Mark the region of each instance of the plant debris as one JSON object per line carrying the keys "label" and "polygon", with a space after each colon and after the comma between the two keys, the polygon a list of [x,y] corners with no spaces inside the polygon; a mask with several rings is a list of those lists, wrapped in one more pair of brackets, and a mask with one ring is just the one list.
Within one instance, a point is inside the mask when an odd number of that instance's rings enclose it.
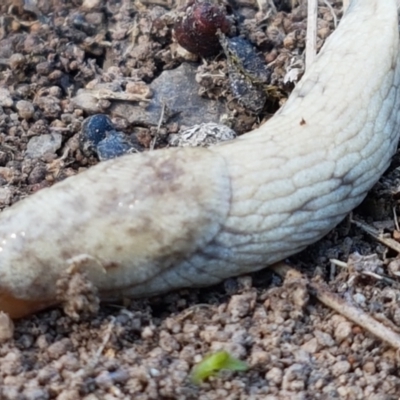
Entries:
{"label": "plant debris", "polygon": [[203,358],[203,360],[193,368],[191,375],[192,383],[199,384],[203,382],[203,381],[211,376],[215,375],[224,370],[229,371],[245,371],[249,368],[244,362],[232,356],[226,351],[220,351],[213,354],[211,354]]}

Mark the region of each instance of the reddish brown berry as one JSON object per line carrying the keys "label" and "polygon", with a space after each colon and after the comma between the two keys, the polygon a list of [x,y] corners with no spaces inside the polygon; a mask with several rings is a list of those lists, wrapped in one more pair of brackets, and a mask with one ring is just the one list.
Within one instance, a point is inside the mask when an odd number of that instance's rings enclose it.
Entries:
{"label": "reddish brown berry", "polygon": [[219,29],[224,35],[229,33],[231,29],[232,23],[223,7],[218,6],[206,1],[195,1],[189,3],[185,11],[185,15],[177,20],[174,27],[174,34],[177,41],[181,46],[190,52],[196,54],[206,57],[217,54],[221,49],[216,33]]}

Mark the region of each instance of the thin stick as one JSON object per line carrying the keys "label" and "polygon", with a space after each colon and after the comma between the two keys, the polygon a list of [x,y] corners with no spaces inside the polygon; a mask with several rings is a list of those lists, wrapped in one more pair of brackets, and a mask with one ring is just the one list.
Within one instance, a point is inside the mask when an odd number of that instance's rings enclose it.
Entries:
{"label": "thin stick", "polygon": [[307,30],[306,45],[306,58],[305,56],[306,72],[310,66],[314,61],[316,57],[317,42],[318,4],[318,0],[308,0]]}
{"label": "thin stick", "polygon": [[107,327],[106,331],[103,335],[103,340],[100,346],[97,350],[91,362],[92,362],[93,365],[96,365],[103,351],[110,339],[112,333],[115,326],[115,317],[111,317],[110,321]]}
{"label": "thin stick", "polygon": [[258,7],[261,12],[267,15],[271,12],[274,16],[277,12],[277,10],[273,0],[257,0]]}
{"label": "thin stick", "polygon": [[[312,294],[325,305],[339,313],[385,342],[389,344],[396,349],[400,349],[400,335],[399,335],[381,323],[377,321],[361,309],[349,303],[338,295],[330,291],[328,286],[323,282],[313,282],[309,281],[308,286],[311,294]],[[289,271],[292,274],[297,274],[300,279],[308,279],[297,271],[291,268],[287,265],[283,263],[278,263],[271,268],[280,276],[284,278]]]}
{"label": "thin stick", "polygon": [[338,20],[334,9],[330,3],[329,0],[323,0],[325,5],[328,7],[331,13],[333,20],[335,29],[336,29],[338,24]]}
{"label": "thin stick", "polygon": [[160,129],[163,122],[165,113],[166,105],[163,101],[162,103],[162,107],[160,116],[156,131],[156,133],[150,144],[150,150],[154,150],[154,149],[157,139],[158,138]]}
{"label": "thin stick", "polygon": [[397,231],[400,231],[399,223],[397,214],[396,209],[396,207],[393,207],[393,211],[394,219],[395,226]]}
{"label": "thin stick", "polygon": [[400,244],[395,240],[389,237],[384,237],[379,230],[361,221],[351,219],[351,223],[355,224],[358,227],[371,236],[376,240],[398,253],[400,253]]}

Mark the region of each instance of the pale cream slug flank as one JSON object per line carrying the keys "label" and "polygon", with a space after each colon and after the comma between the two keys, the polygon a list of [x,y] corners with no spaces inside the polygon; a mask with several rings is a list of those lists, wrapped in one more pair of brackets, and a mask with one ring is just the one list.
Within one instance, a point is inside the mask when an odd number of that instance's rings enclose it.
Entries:
{"label": "pale cream slug flank", "polygon": [[0,309],[9,313],[11,317],[20,317],[57,303],[56,283],[73,262],[78,263],[99,291],[101,299],[149,296],[184,287],[212,285],[228,277],[258,270],[299,251],[323,237],[360,203],[388,166],[398,144],[400,121],[400,95],[399,38],[396,0],[353,0],[339,27],[331,36],[282,109],[264,125],[234,141],[207,149],[201,148],[168,149],[127,156],[101,163],[85,172],[39,192],[0,213]]}

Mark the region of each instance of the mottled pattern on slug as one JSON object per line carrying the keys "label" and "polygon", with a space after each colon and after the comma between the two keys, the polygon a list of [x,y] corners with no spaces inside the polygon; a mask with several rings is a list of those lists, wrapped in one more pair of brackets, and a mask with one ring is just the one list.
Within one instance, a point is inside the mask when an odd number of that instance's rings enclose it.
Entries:
{"label": "mottled pattern on slug", "polygon": [[[164,272],[143,288],[137,288],[131,293],[137,296],[188,285],[187,281],[198,286],[216,283],[230,276],[257,270],[298,252],[323,237],[360,203],[388,166],[398,144],[400,120],[400,96],[399,87],[400,75],[396,2],[382,3],[372,0],[355,0],[349,14],[343,19],[339,28],[327,42],[317,60],[300,82],[283,108],[270,120],[258,129],[232,142],[211,148],[214,153],[223,156],[228,166],[232,184],[231,209],[221,231],[208,245],[173,269]],[[386,20],[382,27],[376,20]]]}
{"label": "mottled pattern on slug", "polygon": [[179,149],[156,152],[148,152],[137,157],[127,156],[99,164],[86,172],[64,181],[49,189],[45,189],[1,213],[0,236],[0,296],[10,288],[17,298],[55,302],[55,284],[65,270],[74,262],[79,261],[78,270],[86,272],[105,297],[119,298],[126,288],[145,287],[148,281],[174,266],[206,245],[222,227],[230,207],[231,189],[223,159],[213,154],[209,150],[193,148],[183,152]]}
{"label": "mottled pattern on slug", "polygon": [[[381,4],[370,8],[371,1],[358,1],[353,3],[352,12],[342,21],[341,28],[327,42],[316,64],[312,66],[292,94],[286,105],[266,124],[250,135],[239,139],[236,146],[221,146],[212,150],[228,159],[233,185],[233,205],[222,234],[215,241],[219,245],[236,249],[234,259],[241,265],[248,263],[253,264],[259,260],[270,264],[298,251],[322,237],[358,205],[388,166],[397,146],[400,120],[398,33],[395,4]],[[367,24],[384,8],[393,11],[392,23],[384,26]],[[256,145],[257,155],[243,164],[235,162],[240,154],[253,152]],[[348,38],[357,38],[358,51],[353,50],[354,42]],[[387,46],[389,36],[393,45]],[[359,51],[363,51],[364,57],[360,57]]]}
{"label": "mottled pattern on slug", "polygon": [[230,276],[257,270],[299,251],[322,237],[359,204],[387,167],[398,143],[400,128],[400,93],[399,45],[396,0],[353,0],[337,31],[332,35],[283,108],[269,121],[258,129],[234,141],[208,149],[171,149],[124,157],[103,163],[50,189],[45,189],[5,211],[0,215],[0,308],[18,317],[56,302],[56,282],[74,261],[97,287],[103,299],[152,295],[181,287],[210,285]]}

